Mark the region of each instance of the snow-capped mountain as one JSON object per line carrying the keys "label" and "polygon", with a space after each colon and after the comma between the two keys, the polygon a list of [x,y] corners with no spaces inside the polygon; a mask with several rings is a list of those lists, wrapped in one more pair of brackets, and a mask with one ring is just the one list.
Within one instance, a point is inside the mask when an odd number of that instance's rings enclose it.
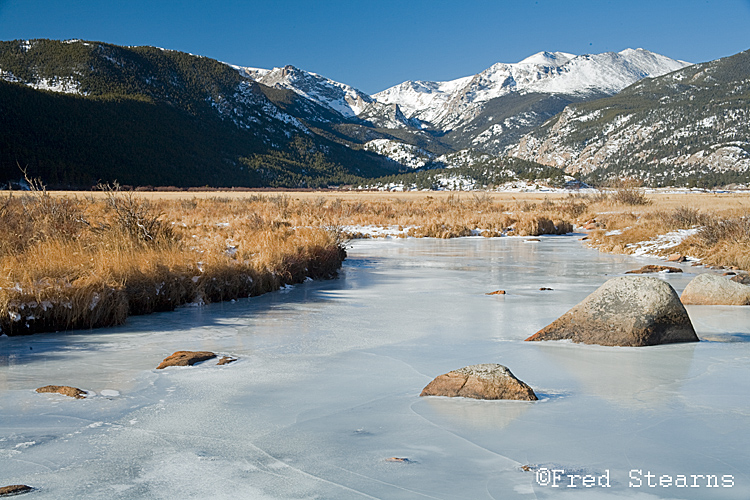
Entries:
{"label": "snow-capped mountain", "polygon": [[373,96],[379,103],[398,104],[406,118],[416,118],[442,131],[454,129],[475,117],[485,103],[512,93],[562,94],[579,97],[579,101],[592,96],[611,95],[643,78],[659,76],[684,67],[690,63],[673,59],[641,49],[627,49],[617,53],[611,52],[589,55],[577,55],[561,52],[540,52],[514,64],[498,63],[475,75],[445,82],[408,81],[378,93]]}
{"label": "snow-capped mountain", "polygon": [[[274,89],[243,76],[236,69],[214,59],[152,47],[124,47],[100,42],[39,40],[0,41],[0,185],[19,178],[18,164],[28,165],[29,175],[42,178],[50,186],[69,188],[90,187],[100,181],[134,185],[181,186],[263,186],[268,185],[309,186],[347,182],[350,178],[379,176],[397,172],[400,166],[390,159],[362,149],[345,134],[336,131],[344,116],[317,102],[286,89]],[[362,124],[349,124],[357,132],[371,130]]]}
{"label": "snow-capped mountain", "polygon": [[[627,49],[617,53],[612,52],[588,55],[578,55],[562,52],[540,52],[514,64],[498,63],[475,75],[444,82],[408,81],[370,96],[351,86],[290,66],[268,70],[234,66],[242,75],[270,87],[291,90],[300,96],[335,113],[343,123],[355,123],[368,127],[370,131],[357,130],[355,135],[362,143],[379,139],[397,140],[423,148],[425,139],[440,146],[431,152],[439,155],[445,152],[472,149],[492,154],[500,154],[523,135],[563,110],[568,104],[612,95],[642,78],[658,76],[684,67],[689,64],[641,49]],[[390,137],[388,130],[412,131],[410,136],[399,133],[397,137]],[[413,165],[422,159],[415,158],[402,164]]]}
{"label": "snow-capped mountain", "polygon": [[750,169],[750,50],[729,57],[695,65],[655,78],[638,82],[612,97],[568,106],[563,112],[528,134],[506,151],[513,156],[561,168],[567,172],[593,179],[612,176],[634,176],[651,185],[694,184],[727,184],[745,179]]}
{"label": "snow-capped mountain", "polygon": [[290,65],[270,70],[237,66],[233,66],[243,75],[267,86],[274,88],[281,88],[292,90],[303,97],[330,108],[347,118],[360,114],[374,99],[353,87],[324,77],[314,73],[302,70]]}
{"label": "snow-capped mountain", "polygon": [[379,102],[372,97],[353,87],[327,78],[317,74],[299,69],[290,65],[280,68],[275,68],[271,70],[237,66],[232,66],[244,76],[269,87],[291,90],[304,98],[330,109],[346,119],[358,118],[368,125],[377,128],[396,129],[414,127],[419,127],[419,122],[415,120],[410,120],[403,114],[398,105]]}
{"label": "snow-capped mountain", "polygon": [[[678,166],[683,178],[698,170],[705,176],[717,171],[726,178],[750,171],[750,148],[747,144],[747,54],[695,66],[641,49],[585,55],[544,51],[513,64],[498,63],[477,74],[445,82],[408,81],[371,96],[351,86],[292,66],[266,69],[228,65],[212,59],[151,47],[120,47],[98,42],[33,40],[0,42],[0,92],[6,96],[1,118],[10,134],[5,142],[12,150],[6,158],[24,157],[32,149],[60,185],[82,185],[103,178],[100,157],[115,155],[109,177],[135,184],[230,183],[240,185],[302,185],[350,182],[355,178],[426,169],[456,169],[489,185],[539,167],[535,175],[561,176],[558,166],[579,174],[623,172],[639,163],[660,174],[659,183],[668,182]],[[59,123],[75,123],[74,141],[59,145]],[[79,170],[78,150],[93,151],[85,173]],[[153,177],[144,177],[141,165],[155,162],[173,169],[147,170]],[[40,146],[32,141],[43,127],[50,140]],[[15,160],[8,163],[9,175],[16,170]],[[125,168],[133,180],[116,170]],[[99,149],[79,145],[102,144]],[[71,115],[88,117],[70,121]],[[498,158],[511,153],[516,159]]]}

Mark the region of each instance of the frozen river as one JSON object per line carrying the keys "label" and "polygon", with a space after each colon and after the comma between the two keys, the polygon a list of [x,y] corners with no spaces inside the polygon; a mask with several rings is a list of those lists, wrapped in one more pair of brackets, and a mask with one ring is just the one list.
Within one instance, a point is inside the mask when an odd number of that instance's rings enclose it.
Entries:
{"label": "frozen river", "polygon": [[[128,319],[124,327],[0,339],[0,485],[27,484],[38,488],[28,498],[137,499],[313,499],[579,499],[635,498],[746,499],[750,497],[750,308],[694,306],[687,308],[702,343],[639,348],[613,348],[554,342],[523,342],[612,277],[656,260],[597,253],[570,236],[530,242],[515,238],[356,240],[339,279],[309,283],[255,298]],[[437,375],[476,363],[503,363],[538,393],[540,402],[489,401],[417,397],[424,386]],[[193,367],[154,369],[163,358],[177,350],[207,350],[239,357],[236,363],[218,367],[213,360]],[[47,384],[71,385],[96,393],[83,401],[33,391]],[[680,293],[696,270],[684,265],[685,274],[661,276]],[[485,296],[497,288],[508,291],[505,296]],[[408,458],[406,462],[387,461],[389,457]]]}

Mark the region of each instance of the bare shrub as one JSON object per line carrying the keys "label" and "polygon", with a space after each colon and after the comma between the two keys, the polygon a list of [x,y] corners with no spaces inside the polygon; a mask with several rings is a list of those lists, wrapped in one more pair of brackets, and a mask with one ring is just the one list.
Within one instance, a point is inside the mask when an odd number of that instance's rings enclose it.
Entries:
{"label": "bare shrub", "polygon": [[605,190],[597,189],[596,192],[591,195],[591,199],[592,203],[599,203],[606,204],[610,202],[611,196],[609,192]]}
{"label": "bare shrub", "polygon": [[100,184],[96,187],[105,193],[106,206],[113,212],[116,227],[125,234],[129,235],[133,240],[143,242],[166,241],[174,239],[171,227],[161,220],[163,213],[155,211],[149,201],[135,196],[133,192],[121,192],[119,184]]}
{"label": "bare shrub", "polygon": [[638,188],[619,188],[614,193],[612,197],[615,203],[632,206],[637,205],[649,205],[651,202],[646,196],[642,189]]}
{"label": "bare shrub", "polygon": [[714,218],[701,227],[696,236],[702,245],[707,246],[714,246],[721,242],[734,243],[746,242],[750,241],[750,220],[746,217],[736,217],[724,219]]}
{"label": "bare shrub", "polygon": [[711,217],[700,213],[698,209],[683,206],[677,208],[672,212],[667,214],[663,214],[665,222],[672,228],[677,229],[689,229],[698,226],[710,223],[711,221]]}
{"label": "bare shrub", "polygon": [[492,205],[494,201],[491,195],[485,191],[473,194],[473,203],[476,209],[484,209]]}
{"label": "bare shrub", "polygon": [[641,181],[634,179],[617,179],[611,182],[614,191],[611,195],[611,199],[614,203],[619,204],[632,206],[643,205],[648,205],[652,203],[646,196],[642,187]]}
{"label": "bare shrub", "polygon": [[579,217],[587,211],[588,207],[587,198],[576,195],[570,195],[560,202],[555,208],[561,212],[575,218]]}
{"label": "bare shrub", "polygon": [[78,236],[85,221],[79,201],[71,198],[53,197],[48,193],[46,187],[41,179],[28,177],[26,170],[22,170],[26,181],[29,187],[29,191],[20,197],[20,202],[23,209],[23,214],[32,227],[32,235],[27,239],[28,243],[49,238],[66,239],[71,239]]}

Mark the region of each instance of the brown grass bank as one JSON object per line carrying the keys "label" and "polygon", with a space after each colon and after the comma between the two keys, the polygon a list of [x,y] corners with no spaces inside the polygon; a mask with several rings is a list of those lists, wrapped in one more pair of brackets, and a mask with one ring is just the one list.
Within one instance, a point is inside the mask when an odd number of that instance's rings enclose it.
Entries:
{"label": "brown grass bank", "polygon": [[126,193],[109,190],[90,193],[48,193],[41,188],[29,193],[0,196],[0,329],[8,335],[113,325],[123,322],[128,315],[170,310],[190,302],[204,303],[256,295],[307,279],[334,276],[345,256],[345,226],[374,226],[399,227],[413,237],[464,237],[479,228],[485,236],[561,234],[594,220],[587,243],[608,252],[633,253],[640,243],[680,229],[692,229],[694,234],[674,247],[659,251],[663,254],[678,252],[702,259],[709,264],[750,268],[748,210],[750,195],[607,193],[579,195],[523,193],[355,193],[330,192],[252,193]]}
{"label": "brown grass bank", "polygon": [[560,234],[573,230],[567,219],[581,208],[565,198],[558,203],[539,198],[499,200],[490,194],[404,196],[376,193],[348,196],[344,193],[225,193],[125,193],[103,185],[103,191],[88,193],[49,193],[38,183],[32,192],[5,194],[0,200],[0,326],[7,335],[107,326],[121,323],[130,315],[170,310],[187,303],[205,303],[256,295],[307,279],[334,276],[344,258],[347,234],[341,232],[343,226],[375,225],[408,227],[411,236],[448,238],[467,235],[479,227],[486,236]]}
{"label": "brown grass bank", "polygon": [[581,197],[586,208],[576,220],[578,226],[591,228],[586,243],[602,251],[624,254],[631,254],[646,251],[651,255],[666,257],[670,255],[677,254],[697,259],[706,265],[746,270],[750,269],[750,193],[668,193],[648,194],[632,190],[626,194],[616,191]]}
{"label": "brown grass bank", "polygon": [[345,257],[344,242],[336,231],[325,227],[293,228],[281,218],[267,219],[243,203],[232,205],[221,200],[185,201],[150,201],[125,193],[110,191],[103,196],[52,196],[40,190],[30,194],[6,196],[0,200],[0,329],[9,335],[116,325],[122,323],[128,315],[170,310],[187,303],[205,303],[257,295],[311,278],[327,278],[335,275]]}

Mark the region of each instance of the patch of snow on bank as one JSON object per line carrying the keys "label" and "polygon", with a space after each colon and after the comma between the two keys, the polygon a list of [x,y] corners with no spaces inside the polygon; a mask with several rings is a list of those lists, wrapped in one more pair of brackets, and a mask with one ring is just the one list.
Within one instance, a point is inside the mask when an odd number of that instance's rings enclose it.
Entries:
{"label": "patch of snow on bank", "polygon": [[683,229],[670,232],[647,241],[627,245],[628,248],[636,248],[632,255],[641,256],[656,256],[661,251],[677,246],[686,238],[697,233],[698,228]]}
{"label": "patch of snow on bank", "polygon": [[388,226],[366,225],[346,225],[341,227],[343,233],[366,238],[394,238],[398,237],[402,238],[407,236],[408,231],[417,226],[402,226],[392,225]]}

